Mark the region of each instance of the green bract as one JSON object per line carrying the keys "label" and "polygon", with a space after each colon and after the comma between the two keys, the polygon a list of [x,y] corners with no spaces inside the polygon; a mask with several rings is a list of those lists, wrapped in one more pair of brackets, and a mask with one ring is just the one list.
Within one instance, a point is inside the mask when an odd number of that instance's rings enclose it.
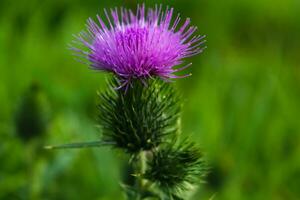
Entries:
{"label": "green bract", "polygon": [[131,87],[130,86],[126,92],[123,88],[118,90],[114,89],[119,85],[118,80],[114,79],[109,82],[109,86],[107,90],[99,95],[100,99],[99,108],[99,117],[103,130],[103,141],[113,142],[115,147],[123,149],[127,152],[133,153],[137,153],[142,150],[150,150],[156,147],[163,142],[163,139],[172,134],[176,133],[177,129],[177,122],[179,118],[180,105],[178,97],[171,85],[160,80],[156,79],[149,79],[145,84],[137,80],[133,81]]}

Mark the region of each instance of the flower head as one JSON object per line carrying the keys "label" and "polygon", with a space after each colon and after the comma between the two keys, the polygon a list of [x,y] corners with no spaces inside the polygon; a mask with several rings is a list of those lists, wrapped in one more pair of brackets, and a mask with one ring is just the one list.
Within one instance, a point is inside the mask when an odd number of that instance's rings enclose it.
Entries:
{"label": "flower head", "polygon": [[112,144],[115,148],[122,149],[128,153],[137,154],[141,151],[147,151],[155,148],[166,140],[166,138],[177,133],[178,123],[181,105],[179,97],[171,85],[157,78],[144,80],[148,87],[144,87],[143,83],[136,79],[132,80],[131,84],[134,87],[129,87],[127,93],[120,90],[114,90],[119,84],[117,79],[115,78],[108,82],[109,86],[107,90],[99,95],[100,100],[98,106],[100,112],[98,115],[100,124],[102,128],[102,140]]}
{"label": "flower head", "polygon": [[206,163],[204,162],[203,155],[201,151],[194,143],[186,139],[180,142],[173,141],[165,146],[164,148],[159,148],[153,151],[152,160],[148,161],[148,167],[144,175],[145,178],[157,184],[163,191],[175,193],[179,193],[183,192],[188,189],[193,185],[198,182],[206,175],[207,169]]}
{"label": "flower head", "polygon": [[162,12],[162,6],[155,6],[155,9],[150,8],[146,10],[144,5],[138,7],[136,12],[122,8],[111,9],[110,13],[104,10],[109,27],[97,14],[98,24],[90,18],[87,21],[87,31],[80,33],[76,38],[75,42],[87,47],[87,51],[83,48],[71,47],[78,55],[84,58],[93,69],[106,71],[114,73],[125,85],[133,79],[138,79],[142,80],[154,76],[167,80],[189,76],[190,74],[179,76],[173,73],[183,70],[192,64],[181,66],[183,62],[182,59],[188,57],[201,53],[205,49],[200,46],[206,41],[203,40],[204,36],[197,35],[193,36],[198,27],[190,26],[190,19],[188,18],[179,26],[181,19],[179,14],[173,18],[173,8],[167,8]]}

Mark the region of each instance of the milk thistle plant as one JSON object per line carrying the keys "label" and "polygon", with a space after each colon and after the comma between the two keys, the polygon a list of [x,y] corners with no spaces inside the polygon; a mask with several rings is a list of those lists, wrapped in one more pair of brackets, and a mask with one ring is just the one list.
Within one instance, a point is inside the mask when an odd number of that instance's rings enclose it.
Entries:
{"label": "milk thistle plant", "polygon": [[77,58],[82,62],[86,63],[94,70],[100,70],[112,74],[106,90],[99,93],[100,102],[98,106],[99,114],[99,122],[102,128],[102,137],[100,141],[52,146],[47,148],[73,148],[102,146],[107,145],[123,151],[130,156],[129,163],[134,172],[130,174],[135,180],[134,185],[122,184],[128,199],[145,199],[149,198],[170,200],[185,199],[188,192],[201,181],[205,173],[205,166],[202,153],[196,145],[187,139],[181,139],[179,128],[181,101],[172,84],[173,80],[190,76],[192,74],[176,75],[176,73],[187,68],[192,64],[183,64],[183,59],[201,53],[204,49],[203,45],[205,36],[195,35],[196,27],[190,25],[190,19],[182,20],[179,14],[174,17],[173,8],[158,6],[147,9],[142,5],[137,8],[136,12],[122,8],[116,8],[109,11],[105,10],[105,20],[98,16],[96,21],[90,18],[87,21],[87,30],[75,35],[75,40],[71,47]]}

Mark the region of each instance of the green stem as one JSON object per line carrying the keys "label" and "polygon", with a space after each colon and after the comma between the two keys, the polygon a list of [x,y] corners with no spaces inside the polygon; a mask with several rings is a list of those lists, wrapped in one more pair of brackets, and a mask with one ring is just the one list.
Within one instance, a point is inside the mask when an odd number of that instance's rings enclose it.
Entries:
{"label": "green stem", "polygon": [[145,188],[144,187],[145,182],[142,177],[142,176],[146,170],[146,156],[144,151],[141,151],[139,155],[138,161],[138,165],[137,169],[136,174],[138,174],[136,188],[138,192],[137,199],[137,200],[141,200],[142,199],[142,195],[144,191]]}

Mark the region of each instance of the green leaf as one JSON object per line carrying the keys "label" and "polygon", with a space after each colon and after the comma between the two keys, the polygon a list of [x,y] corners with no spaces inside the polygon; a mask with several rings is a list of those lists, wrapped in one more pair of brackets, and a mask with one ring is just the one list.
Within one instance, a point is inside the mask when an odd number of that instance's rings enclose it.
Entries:
{"label": "green leaf", "polygon": [[112,145],[112,142],[100,141],[93,141],[89,142],[84,142],[74,143],[58,145],[50,145],[43,147],[46,149],[60,149],[77,148],[87,148],[96,147],[100,147],[108,145]]}

